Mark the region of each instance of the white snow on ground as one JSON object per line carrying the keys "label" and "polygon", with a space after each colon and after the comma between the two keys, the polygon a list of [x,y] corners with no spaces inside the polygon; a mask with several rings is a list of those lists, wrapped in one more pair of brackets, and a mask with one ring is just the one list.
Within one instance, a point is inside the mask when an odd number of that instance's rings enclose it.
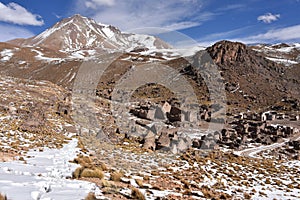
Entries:
{"label": "white snow on ground", "polygon": [[269,145],[262,145],[258,147],[255,147],[247,149],[240,151],[234,151],[235,156],[236,155],[240,155],[239,156],[248,154],[250,156],[248,157],[256,158],[256,156],[255,155],[265,150],[276,148],[284,145],[286,141],[285,141],[281,143],[276,143]]}
{"label": "white snow on ground", "polygon": [[35,49],[31,50],[36,53],[38,54],[34,57],[38,60],[42,60],[43,61],[49,62],[56,61],[61,62],[65,59],[59,58],[55,58],[45,57],[43,53]]}
{"label": "white snow on ground", "polygon": [[285,53],[287,53],[291,52],[294,48],[293,46],[289,47],[285,47],[278,49],[277,50],[277,51]]}
{"label": "white snow on ground", "polygon": [[300,43],[295,43],[292,45],[296,48],[300,48]]}
{"label": "white snow on ground", "polygon": [[157,49],[155,45],[154,45],[156,38],[153,36],[146,35],[140,34],[133,34],[129,36],[128,39],[132,44],[142,44],[148,48],[151,49]]}
{"label": "white snow on ground", "polygon": [[298,62],[286,59],[278,58],[265,57],[267,58],[267,59],[277,63],[280,63],[288,65],[293,64],[298,64]]}
{"label": "white snow on ground", "polygon": [[162,54],[162,58],[166,59],[167,60],[173,59],[179,57],[185,57],[192,56],[196,53],[201,50],[205,50],[205,47],[197,46],[195,46],[195,47],[179,49],[150,49],[147,51],[139,52],[140,55],[143,55],[148,56],[146,55],[154,56],[158,53]]}
{"label": "white snow on ground", "polygon": [[85,53],[81,51],[77,51],[73,53],[72,54],[70,57],[70,58],[74,58],[83,59],[85,58],[84,54]]}
{"label": "white snow on ground", "polygon": [[26,64],[26,61],[23,61],[21,60],[17,63],[21,65]]}
{"label": "white snow on ground", "polygon": [[299,63],[297,56],[297,51],[299,51],[300,50],[299,46],[300,47],[299,43],[295,43],[293,44],[289,44],[289,46],[281,47],[282,48],[277,48],[277,45],[281,45],[279,44],[275,44],[271,46],[258,45],[254,46],[253,50],[258,52],[262,52],[264,53],[266,57],[265,58],[274,62],[288,66],[296,64],[300,64]]}
{"label": "white snow on ground", "polygon": [[81,59],[88,60],[95,57],[93,56],[96,54],[96,50],[78,50],[80,51],[76,51],[71,54],[68,58],[69,59]]}
{"label": "white snow on ground", "polygon": [[113,37],[115,33],[110,29],[108,25],[105,25],[104,28],[102,28],[103,33],[108,37],[106,38],[109,38]]}
{"label": "white snow on ground", "polygon": [[19,161],[6,162],[0,163],[0,191],[8,196],[9,199],[21,199],[28,200],[32,199],[39,200],[61,199],[65,200],[84,199],[90,191],[95,193],[101,195],[99,188],[95,184],[83,181],[67,179],[67,177],[71,177],[73,172],[79,165],[68,162],[74,159],[79,151],[77,147],[77,139],[73,139],[61,149],[54,149],[44,148],[43,152],[30,150],[26,155],[31,157],[26,159],[26,163]]}
{"label": "white snow on ground", "polygon": [[6,62],[4,61],[9,61],[12,57],[14,54],[12,49],[4,49],[4,50],[0,52],[1,58],[2,56],[1,61]]}

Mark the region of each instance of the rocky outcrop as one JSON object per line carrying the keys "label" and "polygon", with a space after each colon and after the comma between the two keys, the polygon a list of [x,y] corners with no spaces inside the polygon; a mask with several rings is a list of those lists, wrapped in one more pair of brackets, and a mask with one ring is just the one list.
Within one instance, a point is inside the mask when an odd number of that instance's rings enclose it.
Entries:
{"label": "rocky outcrop", "polygon": [[251,62],[251,58],[252,57],[248,56],[250,51],[245,44],[240,43],[236,42],[222,41],[215,44],[207,49],[211,56],[214,61],[219,65],[223,65],[225,66],[223,67],[228,67],[224,65],[226,65],[230,64],[228,63],[234,64],[237,62]]}
{"label": "rocky outcrop", "polygon": [[180,153],[185,151],[192,146],[192,140],[186,135],[177,133],[178,129],[179,128],[169,128],[165,127],[156,134],[150,131],[145,137],[143,141],[142,141],[144,150],[145,149],[163,151],[169,151],[175,154]]}
{"label": "rocky outcrop", "polygon": [[[228,103],[240,107],[245,107],[249,109],[254,109],[256,108],[274,104],[281,101],[282,98],[290,92],[286,85],[285,81],[286,77],[282,75],[286,69],[279,65],[267,59],[260,54],[244,44],[237,42],[221,41],[206,49],[214,61],[218,66],[221,72],[227,92],[227,97]],[[292,87],[290,90],[294,90]]]}

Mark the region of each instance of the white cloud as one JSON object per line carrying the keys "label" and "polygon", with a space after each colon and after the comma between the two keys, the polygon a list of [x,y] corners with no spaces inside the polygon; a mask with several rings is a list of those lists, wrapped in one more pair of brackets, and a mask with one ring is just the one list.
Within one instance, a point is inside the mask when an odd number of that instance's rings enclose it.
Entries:
{"label": "white cloud", "polygon": [[217,41],[226,39],[231,38],[242,33],[251,28],[251,26],[245,26],[247,27],[239,28],[223,32],[215,33],[210,34],[203,37],[197,40],[200,41],[204,41],[202,42],[209,41]]}
{"label": "white cloud", "polygon": [[51,13],[58,19],[62,18],[62,16],[55,13]]}
{"label": "white cloud", "polygon": [[0,2],[0,21],[8,22],[21,25],[29,25],[40,26],[44,24],[44,22],[39,15],[33,14],[28,11],[23,7],[18,4],[14,3],[10,3],[6,5]]}
{"label": "white cloud", "polygon": [[283,28],[275,29],[270,30],[264,33],[259,34],[251,36],[246,37],[234,38],[230,40],[239,41],[247,44],[260,43],[265,43],[284,42],[299,42],[300,38],[300,25],[296,25],[292,26]]}
{"label": "white cloud", "polygon": [[267,14],[263,15],[262,15],[257,18],[258,21],[263,21],[265,23],[273,23],[271,22],[276,21],[280,18],[280,14],[265,13]]}
{"label": "white cloud", "polygon": [[245,8],[245,5],[243,4],[230,4],[224,7],[222,7],[216,10],[220,11],[228,11],[235,10],[243,8]]}
{"label": "white cloud", "polygon": [[115,5],[115,0],[90,0],[85,2],[85,6],[88,8],[96,9],[99,6],[111,6]]}
{"label": "white cloud", "polygon": [[165,26],[164,28],[171,30],[179,30],[188,28],[200,25],[202,23],[195,22],[185,21],[183,22],[175,23]]}
{"label": "white cloud", "polygon": [[255,36],[249,37],[249,39],[256,40],[269,41],[267,40],[280,41],[284,41],[299,40],[300,38],[300,25],[294,25],[296,26],[292,26],[278,29],[269,30],[268,32],[261,34],[259,34]]}
{"label": "white cloud", "polygon": [[264,43],[285,42],[299,42],[300,38],[300,24],[283,28],[273,29],[261,34],[247,36],[245,37],[238,37],[238,35],[242,34],[244,35],[247,29],[251,28],[251,26],[226,32],[211,34],[206,36],[199,39],[197,39],[198,43],[204,46],[209,46],[213,44],[218,41],[223,40],[237,41],[240,42],[247,44]]}
{"label": "white cloud", "polygon": [[87,15],[99,22],[116,26],[117,27],[124,31],[132,30],[144,27],[156,27],[165,28],[173,30],[179,30],[192,27],[197,26],[204,22],[213,18],[215,13],[206,12],[202,12],[203,6],[203,0],[163,0],[165,1],[157,0],[125,0],[88,0],[90,1],[77,0],[77,12]]}
{"label": "white cloud", "polygon": [[197,39],[197,42],[202,46],[210,46],[219,41],[224,40],[235,40],[237,39],[232,39],[252,28],[252,26],[247,26],[245,27],[239,28],[223,32],[209,34]]}
{"label": "white cloud", "polygon": [[26,29],[24,28],[19,27],[11,25],[1,25],[0,23],[0,41],[3,42],[14,39],[19,38],[26,38],[34,36],[34,34]]}

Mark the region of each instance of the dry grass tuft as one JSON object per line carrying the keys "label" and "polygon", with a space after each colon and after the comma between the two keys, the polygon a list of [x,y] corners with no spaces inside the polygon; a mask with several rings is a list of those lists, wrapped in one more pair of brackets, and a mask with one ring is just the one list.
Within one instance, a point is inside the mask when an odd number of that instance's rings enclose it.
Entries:
{"label": "dry grass tuft", "polygon": [[85,200],[97,200],[97,199],[94,193],[89,193],[85,198]]}
{"label": "dry grass tuft", "polygon": [[124,174],[120,172],[113,172],[111,175],[111,180],[113,181],[120,182],[122,177],[124,176]]}
{"label": "dry grass tuft", "polygon": [[144,175],[143,178],[145,181],[149,181],[150,180],[150,176],[146,175]]}
{"label": "dry grass tuft", "polygon": [[105,187],[112,187],[112,185],[109,181],[102,179],[101,182],[102,186]]}
{"label": "dry grass tuft", "polygon": [[76,169],[73,173],[73,175],[72,173],[73,178],[77,179],[80,178],[81,174],[83,170],[83,168],[81,167],[80,167],[76,168]]}
{"label": "dry grass tuft", "polygon": [[84,145],[82,140],[80,139],[78,139],[78,143],[77,147],[81,149],[82,152],[87,153],[88,151],[85,147],[85,145]]}
{"label": "dry grass tuft", "polygon": [[189,189],[188,189],[184,191],[183,194],[184,195],[192,195],[192,191]]}
{"label": "dry grass tuft", "polygon": [[100,170],[98,169],[94,169],[84,168],[81,173],[80,177],[93,178],[97,178],[102,179],[104,177],[104,173]]}
{"label": "dry grass tuft", "polygon": [[213,198],[215,196],[214,192],[211,191],[210,188],[206,187],[207,186],[202,186],[201,189],[201,191],[205,197],[206,198]]}
{"label": "dry grass tuft", "polygon": [[19,161],[25,161],[24,157],[20,156],[19,159]]}
{"label": "dry grass tuft", "polygon": [[93,169],[82,167],[78,167],[73,173],[73,178],[77,179],[82,177],[89,178],[97,178],[101,179],[104,178],[104,174],[101,170],[97,168]]}
{"label": "dry grass tuft", "polygon": [[0,193],[0,200],[7,200],[7,199],[6,195],[4,195]]}
{"label": "dry grass tuft", "polygon": [[95,165],[98,166],[96,167],[102,170],[103,171],[107,171],[108,169],[108,167],[104,164],[106,163],[102,163]]}
{"label": "dry grass tuft", "polygon": [[183,184],[185,189],[189,189],[190,188],[190,184],[187,180],[181,179],[182,184]]}
{"label": "dry grass tuft", "polygon": [[140,190],[136,188],[134,188],[131,190],[131,194],[134,199],[142,200],[146,200],[145,196],[144,196]]}
{"label": "dry grass tuft", "polygon": [[247,193],[245,193],[243,194],[244,198],[245,199],[251,199],[251,195]]}
{"label": "dry grass tuft", "polygon": [[136,182],[138,186],[142,188],[143,186],[143,181],[140,179],[135,179]]}
{"label": "dry grass tuft", "polygon": [[80,155],[80,156],[74,159],[74,163],[79,164],[83,166],[88,166],[92,164],[92,161],[90,157],[86,156],[84,156]]}

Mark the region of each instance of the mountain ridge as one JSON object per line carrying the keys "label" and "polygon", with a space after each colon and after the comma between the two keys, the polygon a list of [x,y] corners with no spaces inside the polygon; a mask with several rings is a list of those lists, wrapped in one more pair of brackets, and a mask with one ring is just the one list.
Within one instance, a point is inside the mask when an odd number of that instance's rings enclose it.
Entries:
{"label": "mountain ridge", "polygon": [[148,35],[128,33],[124,33],[114,26],[98,23],[94,20],[77,14],[73,16],[62,20],[56,23],[55,25],[34,37],[23,39],[19,39],[8,41],[9,43],[20,46],[31,46],[35,47],[38,46],[64,52],[74,52],[79,50],[83,50],[99,48],[107,50],[121,49],[128,50],[132,50],[135,48],[159,48],[157,49],[166,48],[171,48],[171,46],[157,37]]}

